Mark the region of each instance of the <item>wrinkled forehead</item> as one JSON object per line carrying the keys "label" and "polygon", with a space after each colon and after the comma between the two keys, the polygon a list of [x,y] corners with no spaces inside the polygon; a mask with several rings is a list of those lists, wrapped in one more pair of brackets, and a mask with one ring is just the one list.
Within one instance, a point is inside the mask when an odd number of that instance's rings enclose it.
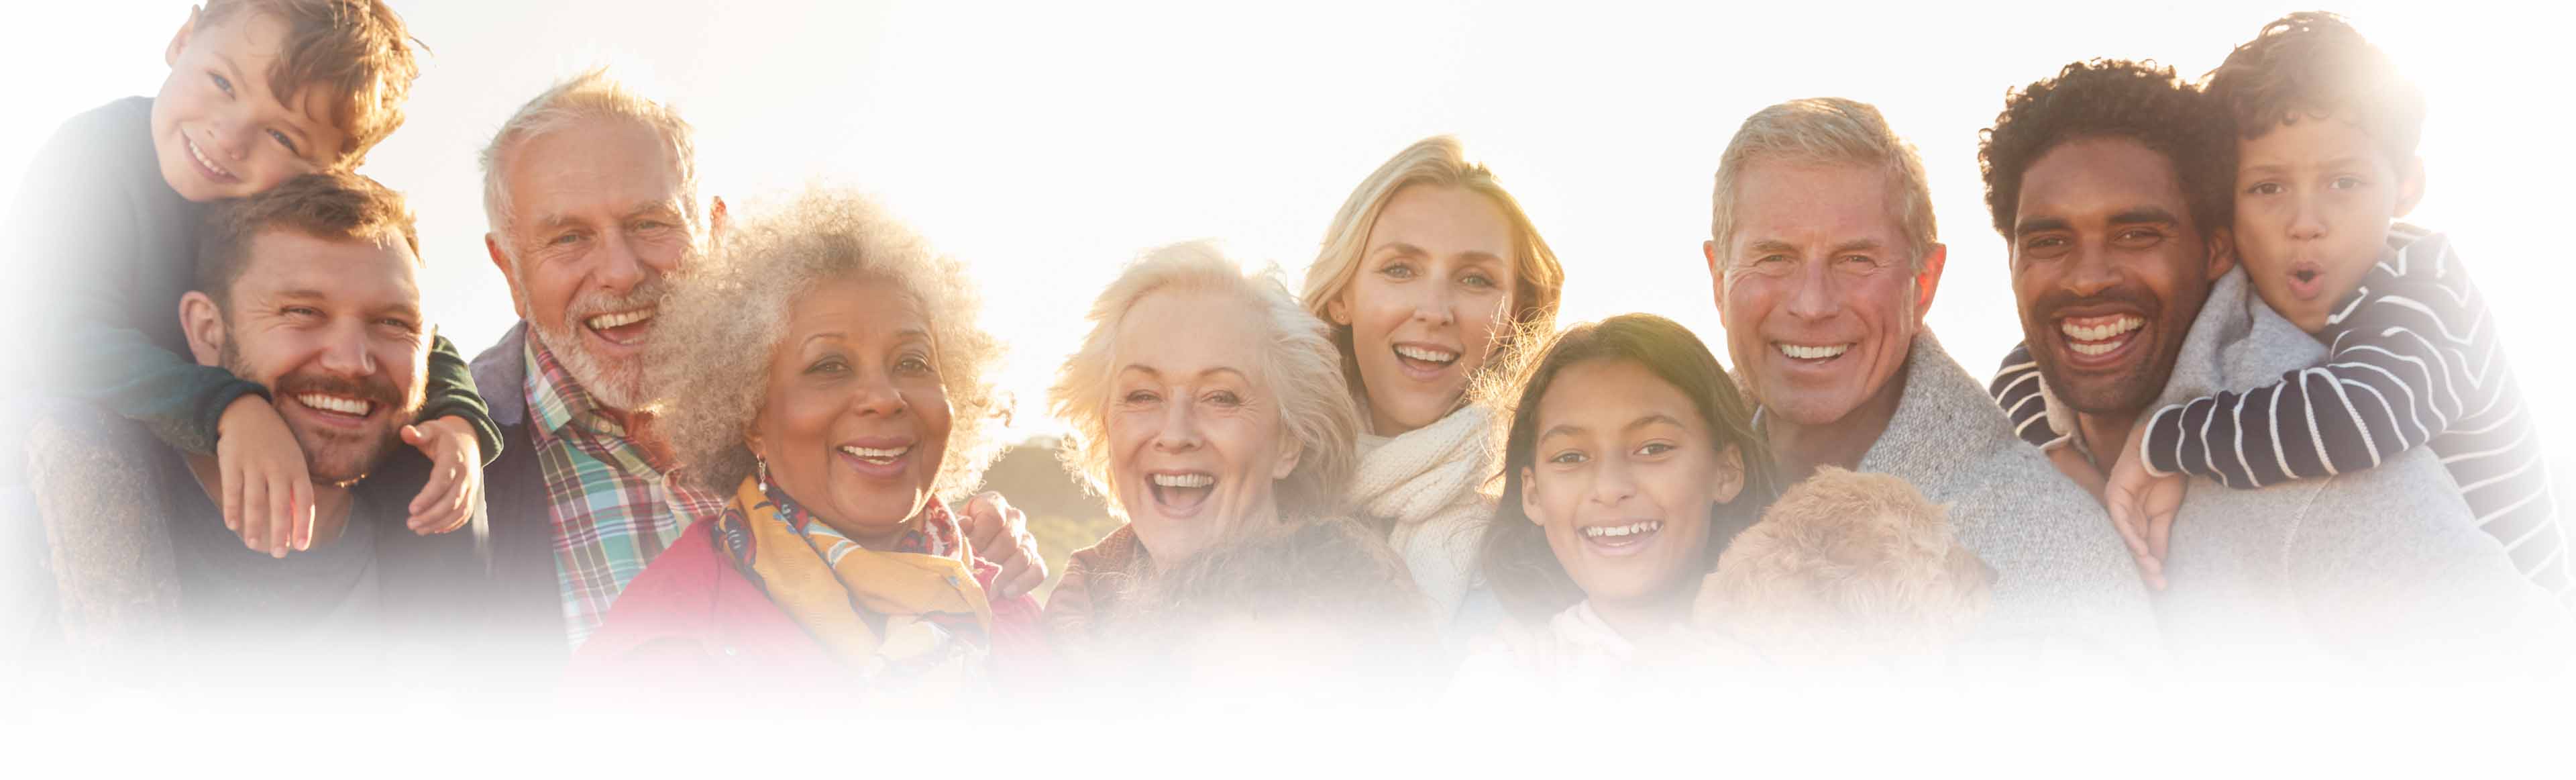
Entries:
{"label": "wrinkled forehead", "polygon": [[1270,341],[1258,304],[1228,291],[1176,283],[1142,295],[1121,318],[1113,341],[1114,373],[1124,374],[1134,367],[1168,379],[1183,379],[1223,369],[1257,381],[1265,363],[1264,351]]}
{"label": "wrinkled forehead", "polygon": [[1905,252],[1910,245],[1894,180],[1884,166],[1849,163],[1809,162],[1778,158],[1758,158],[1747,163],[1735,182],[1736,191],[1732,206],[1735,221],[1730,248],[1739,255],[1756,246],[1817,252],[1864,244]]}
{"label": "wrinkled forehead", "polygon": [[640,122],[614,117],[578,118],[517,140],[507,154],[504,186],[507,190],[513,224],[529,226],[570,221],[612,221],[653,206],[686,212],[686,180],[676,147],[660,132]]}

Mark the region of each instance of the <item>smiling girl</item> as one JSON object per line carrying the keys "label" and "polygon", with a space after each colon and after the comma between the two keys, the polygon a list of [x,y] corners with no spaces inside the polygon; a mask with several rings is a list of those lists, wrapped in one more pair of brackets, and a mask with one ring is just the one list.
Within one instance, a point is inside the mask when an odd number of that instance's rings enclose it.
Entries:
{"label": "smiling girl", "polygon": [[1417,142],[1384,163],[1356,188],[1328,228],[1321,252],[1307,273],[1301,303],[1330,326],[1345,378],[1362,409],[1357,470],[1342,498],[1388,532],[1388,542],[1402,555],[1444,625],[1457,624],[1474,583],[1474,542],[1493,512],[1492,498],[1481,490],[1493,474],[1495,427],[1492,414],[1464,402],[1472,379],[1509,352],[1521,331],[1544,333],[1552,328],[1563,280],[1563,268],[1516,201],[1484,166],[1467,161],[1457,140],[1441,135]]}
{"label": "smiling girl", "polygon": [[1503,464],[1505,478],[1499,513],[1483,536],[1483,574],[1518,625],[1494,651],[1514,666],[1557,677],[1613,675],[1669,641],[1680,641],[1697,586],[1734,534],[1750,525],[1779,493],[1770,455],[1750,427],[1751,409],[1707,348],[1682,325],[1654,315],[1630,314],[1569,328],[1539,357],[1513,408]]}

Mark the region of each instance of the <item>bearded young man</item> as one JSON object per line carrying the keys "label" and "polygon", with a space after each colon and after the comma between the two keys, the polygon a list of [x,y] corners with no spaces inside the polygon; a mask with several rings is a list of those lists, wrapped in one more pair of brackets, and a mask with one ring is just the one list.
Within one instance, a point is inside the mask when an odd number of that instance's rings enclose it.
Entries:
{"label": "bearded young man", "polygon": [[[1993,222],[2010,247],[2012,279],[2026,342],[2039,370],[2050,417],[2071,433],[2054,461],[2074,483],[2091,485],[2144,413],[2174,401],[2267,382],[2318,361],[2323,347],[2262,303],[2233,262],[2228,229],[2233,178],[2229,125],[2204,96],[2163,68],[2122,61],[2079,62],[2013,93],[1979,149]],[[2168,643],[2186,661],[2312,668],[2311,660],[2409,666],[2473,657],[2564,658],[2565,618],[2542,591],[2520,577],[2497,541],[2478,532],[2456,490],[2431,454],[2414,450],[2370,470],[2252,490],[2192,489],[2179,516],[2195,530],[2174,536],[2167,559],[2148,573],[2168,586],[2156,603]]]}
{"label": "bearded young man", "polygon": [[[485,594],[479,525],[463,533],[423,536],[406,531],[403,499],[357,489],[397,451],[423,402],[431,332],[421,307],[416,230],[400,196],[361,176],[332,172],[301,176],[260,195],[216,205],[209,213],[193,289],[175,304],[193,358],[268,388],[307,462],[315,516],[311,550],[283,557],[249,546],[224,524],[217,458],[164,445],[132,424],[81,408],[61,413],[36,431],[36,487],[63,586],[61,623],[73,651],[150,650],[124,641],[185,643],[188,664],[132,673],[244,671],[244,676],[291,683],[316,681],[318,667],[279,658],[307,659],[368,677],[424,671],[417,663],[385,663],[390,653],[423,645],[463,647]],[[441,664],[465,653],[435,652]]]}

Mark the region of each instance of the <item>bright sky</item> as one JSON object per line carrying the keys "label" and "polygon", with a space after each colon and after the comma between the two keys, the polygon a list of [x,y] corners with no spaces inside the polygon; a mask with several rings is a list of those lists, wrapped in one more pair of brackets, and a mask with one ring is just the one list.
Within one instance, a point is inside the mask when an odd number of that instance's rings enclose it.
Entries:
{"label": "bright sky", "polygon": [[[1302,273],[1335,209],[1361,177],[1409,141],[1453,132],[1509,185],[1568,265],[1568,321],[1641,310],[1680,319],[1716,346],[1720,337],[1701,254],[1714,164],[1733,128],[1754,109],[1789,98],[1836,94],[1874,103],[1923,150],[1951,260],[1929,321],[1959,359],[1982,376],[2018,337],[1999,239],[1987,225],[1973,149],[2006,92],[2087,57],[2154,58],[2196,78],[2271,18],[2300,7],[2272,2],[1991,4],[1970,15],[1927,7],[1861,10],[1843,3],[1785,3],[1769,10],[1714,3],[1273,3],[1256,12],[1236,3],[692,2],[633,0],[396,0],[417,35],[431,47],[403,129],[375,151],[365,172],[408,194],[423,224],[429,311],[470,356],[514,321],[504,279],[485,258],[476,152],[510,111],[560,76],[605,63],[647,95],[673,103],[698,127],[702,185],[745,213],[816,180],[868,190],[978,270],[992,328],[1015,348],[1003,381],[1021,399],[1020,429],[1041,433],[1046,379],[1078,338],[1082,309],[1122,262],[1144,248],[1185,238],[1221,237],[1242,257]],[[2549,334],[2576,278],[2562,232],[2572,163],[2560,137],[2570,115],[2559,85],[2569,12],[2554,4],[2520,4],[2505,12],[2420,0],[2339,7],[2422,84],[2434,102],[2423,146],[2432,189],[2413,219],[2454,233],[2496,309],[2520,373],[2556,446],[2560,474],[2576,463],[2576,414],[2548,404],[2576,390],[2576,378]],[[15,9],[0,52],[12,107],[0,131],[0,198],[13,197],[27,158],[62,119],[121,95],[154,93],[167,72],[161,52],[189,6],[172,0],[104,0]]]}

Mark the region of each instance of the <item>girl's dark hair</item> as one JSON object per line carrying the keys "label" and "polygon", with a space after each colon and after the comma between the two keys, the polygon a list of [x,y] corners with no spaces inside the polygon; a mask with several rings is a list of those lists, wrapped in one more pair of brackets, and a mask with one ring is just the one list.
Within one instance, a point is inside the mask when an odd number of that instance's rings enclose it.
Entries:
{"label": "girl's dark hair", "polygon": [[1744,487],[1732,500],[1713,508],[1704,565],[1711,567],[1734,535],[1753,523],[1781,490],[1767,445],[1752,429],[1752,408],[1706,346],[1690,331],[1672,320],[1649,314],[1627,314],[1569,328],[1549,342],[1526,372],[1512,406],[1501,477],[1503,484],[1496,515],[1485,531],[1480,553],[1484,576],[1505,608],[1523,621],[1541,622],[1585,598],[1549,547],[1542,529],[1531,521],[1522,508],[1523,470],[1535,467],[1539,404],[1557,376],[1569,367],[1592,361],[1627,361],[1641,366],[1688,397],[1720,449],[1732,444],[1743,457]]}

